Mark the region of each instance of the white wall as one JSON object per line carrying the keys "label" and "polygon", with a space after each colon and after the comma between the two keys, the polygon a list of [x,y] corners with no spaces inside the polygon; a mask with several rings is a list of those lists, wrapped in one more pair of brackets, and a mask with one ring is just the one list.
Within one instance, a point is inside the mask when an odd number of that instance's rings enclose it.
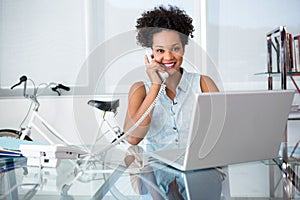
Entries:
{"label": "white wall", "polygon": [[38,82],[47,81],[62,81],[66,84],[72,85],[80,67],[86,57],[85,20],[86,22],[85,9],[85,1],[77,0],[66,0],[62,1],[58,0],[51,1],[47,0],[39,1],[34,0],[18,1],[14,1],[0,0],[0,22],[1,26],[0,33],[0,87],[6,88],[16,81],[20,75],[27,74]]}

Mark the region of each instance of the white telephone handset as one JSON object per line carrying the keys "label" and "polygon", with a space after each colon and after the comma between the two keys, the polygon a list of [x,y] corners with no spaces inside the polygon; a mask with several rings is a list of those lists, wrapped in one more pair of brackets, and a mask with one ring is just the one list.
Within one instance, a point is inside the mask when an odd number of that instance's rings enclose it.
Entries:
{"label": "white telephone handset", "polygon": [[[165,80],[168,78],[169,74],[166,72],[157,71],[159,76],[163,82]],[[150,53],[146,48],[146,54],[149,62],[152,62],[150,61],[154,59],[152,58]]]}

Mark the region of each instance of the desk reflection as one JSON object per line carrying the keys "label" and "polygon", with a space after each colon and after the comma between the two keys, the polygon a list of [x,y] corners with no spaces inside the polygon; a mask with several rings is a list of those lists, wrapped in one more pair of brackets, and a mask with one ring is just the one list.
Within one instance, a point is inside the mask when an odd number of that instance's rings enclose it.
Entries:
{"label": "desk reflection", "polygon": [[124,160],[130,174],[130,178],[132,186],[137,194],[142,195],[144,199],[179,199],[177,200],[186,199],[211,199],[213,200],[221,198],[222,186],[222,182],[225,178],[223,173],[219,170],[215,169],[206,169],[183,172],[163,164],[158,161],[151,158],[147,158],[146,154],[140,146],[130,146],[127,152]]}
{"label": "desk reflection", "polygon": [[148,156],[140,146],[127,146],[121,150],[113,149],[101,156],[84,160],[62,160],[61,164],[56,168],[49,168],[24,166],[7,171],[2,172],[0,180],[1,189],[0,192],[0,199],[11,199],[12,195],[16,199],[39,199],[43,198],[67,200],[68,199],[104,199],[156,199],[220,199],[221,195],[223,178],[222,173],[215,169],[210,169],[182,172],[161,163]]}

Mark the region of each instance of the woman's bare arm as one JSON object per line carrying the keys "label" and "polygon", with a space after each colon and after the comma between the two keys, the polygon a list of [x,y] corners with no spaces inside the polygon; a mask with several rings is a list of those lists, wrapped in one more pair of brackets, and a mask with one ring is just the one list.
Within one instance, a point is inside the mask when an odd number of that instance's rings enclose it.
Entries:
{"label": "woman's bare arm", "polygon": [[[152,103],[156,97],[160,89],[161,84],[153,84],[150,88],[148,93],[146,95],[146,90],[143,82],[136,82],[131,88],[129,92],[128,101],[128,108],[125,120],[124,126],[124,130],[125,132],[129,130],[140,118],[146,111]],[[126,138],[129,143],[132,144],[138,144],[145,136],[150,126],[152,111],[139,126]]]}
{"label": "woman's bare arm", "polygon": [[214,82],[210,77],[203,75],[201,75],[200,79],[200,83],[201,91],[204,92],[219,92],[219,90],[215,83]]}

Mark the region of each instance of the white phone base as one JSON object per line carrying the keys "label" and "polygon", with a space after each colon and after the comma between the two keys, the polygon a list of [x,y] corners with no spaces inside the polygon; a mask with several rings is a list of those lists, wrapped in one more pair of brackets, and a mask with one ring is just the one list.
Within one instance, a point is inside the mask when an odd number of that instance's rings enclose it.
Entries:
{"label": "white phone base", "polygon": [[27,157],[27,165],[30,166],[40,166],[40,165],[44,167],[57,167],[60,162],[61,159],[75,159],[79,158],[80,155],[84,155],[88,153],[76,147],[65,146],[63,145],[45,145],[25,144],[21,144],[20,147],[21,154],[26,157]]}
{"label": "white phone base", "polygon": [[40,166],[52,168],[56,168],[60,163],[60,160],[62,159],[57,159],[53,158],[49,159],[42,157],[41,158],[35,157],[27,157],[27,166]]}

